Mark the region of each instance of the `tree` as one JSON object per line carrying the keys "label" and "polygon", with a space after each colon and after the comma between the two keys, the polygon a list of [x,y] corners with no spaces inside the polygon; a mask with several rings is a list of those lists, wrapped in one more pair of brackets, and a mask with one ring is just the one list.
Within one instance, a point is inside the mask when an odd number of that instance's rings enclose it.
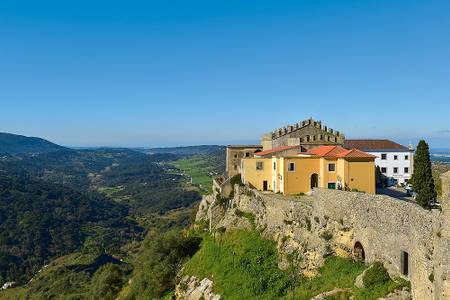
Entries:
{"label": "tree", "polygon": [[415,192],[417,193],[416,200],[418,204],[425,208],[429,208],[429,202],[436,199],[437,195],[435,189],[434,180],[432,174],[432,169],[429,151],[429,147],[427,143],[423,139],[418,144],[414,158],[414,172],[411,179]]}
{"label": "tree", "polygon": [[383,187],[383,176],[381,170],[379,166],[376,166],[375,174],[376,182],[376,186],[379,187]]}

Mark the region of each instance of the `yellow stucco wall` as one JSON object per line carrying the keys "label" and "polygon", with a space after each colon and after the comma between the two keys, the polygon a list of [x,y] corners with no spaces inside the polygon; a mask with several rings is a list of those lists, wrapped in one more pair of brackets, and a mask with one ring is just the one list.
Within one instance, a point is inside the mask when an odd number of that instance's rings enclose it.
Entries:
{"label": "yellow stucco wall", "polygon": [[[333,159],[321,158],[320,161],[320,172],[321,170],[320,177],[320,182],[319,187],[326,188],[328,188],[328,183],[336,183],[337,179],[338,168],[337,159]],[[335,164],[335,171],[329,171],[328,165],[330,164]]]}
{"label": "yellow stucco wall", "polygon": [[[306,193],[310,191],[311,175],[315,173],[319,175],[320,179],[320,158],[298,157],[290,157],[288,158],[284,158],[284,194],[293,194]],[[295,172],[288,171],[288,167],[290,162],[295,162]]]}
{"label": "yellow stucco wall", "polygon": [[[244,183],[248,183],[255,187],[255,188],[259,190],[263,190],[263,182],[267,181],[268,186],[268,190],[272,190],[272,158],[246,158],[242,160],[242,171],[241,175]],[[263,162],[263,170],[257,170],[256,167],[257,162]]]}
{"label": "yellow stucco wall", "polygon": [[[250,184],[259,190],[263,190],[263,183],[267,180],[267,189],[272,191],[290,195],[310,192],[311,188],[311,175],[315,173],[319,175],[318,186],[322,188],[328,188],[328,183],[337,183],[339,177],[343,188],[351,190],[355,189],[373,194],[375,193],[375,166],[373,160],[363,159],[331,159],[304,156],[300,157],[254,158],[247,158],[242,160],[242,176],[244,183]],[[328,164],[335,163],[336,171],[328,171]],[[256,167],[257,162],[263,162],[263,170],[257,170]],[[295,164],[295,171],[289,171],[289,165],[291,162]],[[275,170],[273,164],[276,163]]]}
{"label": "yellow stucco wall", "polygon": [[366,192],[371,194],[375,194],[375,166],[374,161],[362,160],[351,160],[347,161],[348,167],[348,174],[346,182],[350,190],[357,189],[357,190]]}

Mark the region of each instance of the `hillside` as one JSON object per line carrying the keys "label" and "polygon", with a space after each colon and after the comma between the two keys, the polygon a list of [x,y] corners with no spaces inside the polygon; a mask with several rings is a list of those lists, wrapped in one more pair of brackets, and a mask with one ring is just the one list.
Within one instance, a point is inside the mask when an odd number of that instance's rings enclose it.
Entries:
{"label": "hillside", "polygon": [[75,190],[56,184],[25,178],[1,175],[0,180],[0,242],[0,282],[8,281],[25,282],[52,258],[83,248],[89,248],[102,251],[103,249],[113,253],[120,253],[120,246],[139,234],[142,230],[135,221],[128,219],[128,207],[114,202],[96,193],[81,193]]}
{"label": "hillside", "polygon": [[[157,238],[167,230],[189,226],[195,213],[195,205],[201,198],[201,189],[188,181],[186,177],[172,170],[171,163],[177,160],[201,156],[203,163],[219,161],[220,154],[213,152],[205,155],[204,148],[199,149],[200,153],[182,156],[171,153],[147,154],[129,149],[100,148],[96,149],[67,149],[62,147],[52,152],[3,154],[0,160],[0,285],[11,280],[20,286],[0,293],[0,299],[23,298],[42,299],[58,295],[62,298],[75,296],[82,299],[91,297],[90,291],[97,280],[105,280],[120,273],[122,285],[137,266],[134,261],[141,256],[139,249],[146,232],[153,232],[152,237]],[[104,263],[92,263],[101,252],[109,256],[122,257],[124,261],[119,270],[109,266],[102,267]],[[48,264],[53,265],[40,274],[39,269]],[[83,264],[91,266],[88,273],[84,272]],[[33,277],[32,284],[22,285]],[[66,266],[72,264],[80,265],[76,268]],[[219,163],[215,169],[222,171]],[[77,259],[72,263],[73,254]]]}
{"label": "hillside", "polygon": [[201,155],[208,155],[220,150],[225,150],[225,146],[215,145],[202,145],[198,146],[194,146],[176,147],[165,147],[145,149],[143,151],[149,154],[166,153],[174,154],[182,156]]}
{"label": "hillside", "polygon": [[41,138],[33,137],[26,137],[26,136],[0,132],[0,154],[32,154],[52,152],[65,149],[67,149],[63,147],[58,145]]}

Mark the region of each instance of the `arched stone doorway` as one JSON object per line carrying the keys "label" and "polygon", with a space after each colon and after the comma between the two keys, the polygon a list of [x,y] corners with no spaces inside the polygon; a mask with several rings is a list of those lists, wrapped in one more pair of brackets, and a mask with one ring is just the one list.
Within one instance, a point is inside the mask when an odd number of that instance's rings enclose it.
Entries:
{"label": "arched stone doorway", "polygon": [[364,261],[365,259],[365,253],[364,249],[362,245],[359,241],[357,241],[354,246],[353,253],[353,255],[356,260],[360,260]]}
{"label": "arched stone doorway", "polygon": [[317,188],[318,186],[318,174],[314,173],[311,175],[310,182],[310,187],[312,191],[314,189],[312,188]]}

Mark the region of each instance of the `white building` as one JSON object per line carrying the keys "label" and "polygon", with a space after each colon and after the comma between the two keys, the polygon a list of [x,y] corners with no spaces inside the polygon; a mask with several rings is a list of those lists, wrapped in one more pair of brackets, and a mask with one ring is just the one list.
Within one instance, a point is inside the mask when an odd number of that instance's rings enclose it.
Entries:
{"label": "white building", "polygon": [[355,148],[376,156],[375,165],[380,167],[382,174],[391,179],[396,179],[398,184],[403,184],[408,182],[413,172],[413,161],[414,149],[411,147],[406,147],[404,146],[389,140],[371,140],[373,139],[361,140],[345,140],[344,147],[348,149]]}

